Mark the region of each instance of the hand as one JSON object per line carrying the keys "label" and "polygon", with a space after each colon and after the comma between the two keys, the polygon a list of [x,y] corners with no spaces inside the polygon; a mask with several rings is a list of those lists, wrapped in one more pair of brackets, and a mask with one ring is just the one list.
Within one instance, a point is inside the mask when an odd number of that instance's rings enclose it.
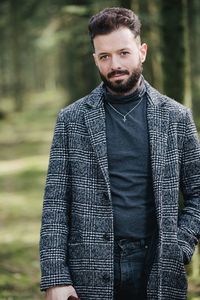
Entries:
{"label": "hand", "polygon": [[67,285],[69,286],[58,286],[47,289],[45,296],[45,299],[48,300],[67,300],[71,295],[77,297],[78,299],[78,297],[75,290],[72,285]]}

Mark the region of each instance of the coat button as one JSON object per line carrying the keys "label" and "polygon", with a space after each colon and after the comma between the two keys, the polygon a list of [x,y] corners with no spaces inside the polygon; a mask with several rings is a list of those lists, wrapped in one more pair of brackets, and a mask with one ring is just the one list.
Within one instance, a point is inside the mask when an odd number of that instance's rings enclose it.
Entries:
{"label": "coat button", "polygon": [[109,198],[109,196],[107,192],[103,192],[103,196],[106,197],[104,198],[108,200]]}
{"label": "coat button", "polygon": [[103,234],[103,239],[107,241],[111,240],[110,239],[110,235],[106,233]]}
{"label": "coat button", "polygon": [[103,274],[103,281],[106,282],[110,281],[110,275],[108,274]]}

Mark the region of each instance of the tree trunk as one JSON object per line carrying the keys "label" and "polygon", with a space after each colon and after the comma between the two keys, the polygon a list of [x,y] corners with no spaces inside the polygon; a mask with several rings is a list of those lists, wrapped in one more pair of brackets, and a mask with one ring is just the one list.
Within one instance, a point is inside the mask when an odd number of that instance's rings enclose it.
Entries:
{"label": "tree trunk", "polygon": [[[144,74],[147,79],[153,86],[159,90],[163,91],[162,82],[162,70],[161,66],[160,43],[159,19],[159,12],[157,2],[156,0],[143,0],[139,2],[139,15],[141,19],[142,23],[142,29],[141,36],[142,42],[147,43],[148,47],[147,58],[144,64]],[[151,17],[154,16],[154,18]]]}
{"label": "tree trunk", "polygon": [[23,32],[20,27],[19,8],[16,0],[10,0],[10,15],[11,33],[12,31],[11,37],[12,47],[13,69],[13,76],[12,80],[13,86],[12,91],[13,89],[13,94],[15,102],[15,111],[21,111],[23,108],[23,94],[22,65],[21,59],[22,51],[24,51],[21,46],[21,38],[24,33]]}
{"label": "tree trunk", "polygon": [[184,35],[185,55],[185,72],[184,93],[184,103],[187,107],[192,108],[192,99],[191,80],[191,69],[190,54],[190,50],[189,31],[189,27],[188,22],[189,24],[188,17],[188,0],[183,0],[183,17]]}
{"label": "tree trunk", "polygon": [[199,119],[200,113],[200,100],[199,102],[200,96],[200,53],[199,49],[200,41],[200,20],[199,16],[200,12],[200,1],[198,0],[189,0],[188,3],[188,21],[189,37],[190,47],[191,75],[191,87],[192,91],[193,109],[195,119]]}
{"label": "tree trunk", "polygon": [[161,17],[162,23],[161,27],[162,37],[162,60],[164,84],[164,92],[169,96],[176,99],[177,101],[182,102],[184,98],[185,84],[185,62],[186,52],[184,30],[185,30],[184,19],[184,9],[183,0],[177,0],[171,1],[161,0]]}
{"label": "tree trunk", "polygon": [[132,7],[132,0],[120,0],[119,3],[120,1],[120,6],[126,8],[131,9]]}

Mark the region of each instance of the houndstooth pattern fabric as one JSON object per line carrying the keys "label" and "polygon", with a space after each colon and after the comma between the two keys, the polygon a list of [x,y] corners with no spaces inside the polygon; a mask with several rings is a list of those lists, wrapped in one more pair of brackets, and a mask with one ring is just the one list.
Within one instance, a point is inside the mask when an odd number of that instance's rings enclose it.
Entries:
{"label": "houndstooth pattern fabric", "polygon": [[[40,246],[41,268],[41,290],[58,285],[73,284],[81,300],[113,300],[113,243],[114,239],[113,228],[113,217],[107,157],[105,118],[103,102],[103,93],[102,84],[89,95],[64,108],[58,115],[51,151],[45,190],[42,218]],[[148,278],[148,299],[155,300],[181,300],[186,299],[187,287],[187,281],[184,264],[190,261],[199,237],[200,229],[200,146],[195,126],[190,111],[180,104],[161,94],[146,82],[148,98],[147,113],[153,184],[159,235],[155,258]],[[179,190],[184,194],[184,207],[180,212],[178,208]]]}

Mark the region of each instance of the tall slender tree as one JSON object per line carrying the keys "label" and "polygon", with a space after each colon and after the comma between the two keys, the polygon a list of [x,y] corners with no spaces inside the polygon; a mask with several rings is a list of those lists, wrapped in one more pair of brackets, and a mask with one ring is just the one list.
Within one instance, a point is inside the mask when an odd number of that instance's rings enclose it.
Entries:
{"label": "tall slender tree", "polygon": [[13,86],[12,88],[15,101],[15,111],[21,111],[23,106],[23,88],[22,67],[22,43],[21,45],[22,37],[22,33],[23,31],[21,25],[22,23],[20,17],[20,7],[18,2],[14,0],[9,0],[10,6],[10,13],[11,35],[12,47],[13,69],[13,76],[12,80]]}
{"label": "tall slender tree", "polygon": [[145,63],[144,74],[145,76],[151,84],[160,90],[162,90],[162,70],[161,66],[160,45],[160,34],[159,17],[158,0],[148,1],[150,0],[140,0],[139,3],[139,15],[142,21],[142,30],[141,32],[142,42],[146,42],[148,45],[148,53],[147,58]]}
{"label": "tall slender tree", "polygon": [[183,0],[177,0],[171,1],[161,0],[161,17],[162,23],[161,27],[162,39],[162,63],[163,67],[164,87],[164,91],[170,96],[174,98],[178,101],[183,102],[184,97],[185,85],[185,70],[186,42],[184,32],[185,28],[184,19],[184,5]]}
{"label": "tall slender tree", "polygon": [[132,8],[132,2],[134,1],[130,0],[120,0],[119,3],[120,6],[123,7],[130,9]]}
{"label": "tall slender tree", "polygon": [[192,92],[193,110],[195,119],[199,122],[196,123],[199,124],[199,130],[200,128],[200,121],[198,121],[200,117],[200,100],[199,102],[200,96],[200,53],[199,49],[200,41],[200,17],[199,19],[200,11],[200,1],[198,0],[189,0],[187,4],[188,6],[188,25],[189,47],[190,51],[191,71],[191,86]]}

